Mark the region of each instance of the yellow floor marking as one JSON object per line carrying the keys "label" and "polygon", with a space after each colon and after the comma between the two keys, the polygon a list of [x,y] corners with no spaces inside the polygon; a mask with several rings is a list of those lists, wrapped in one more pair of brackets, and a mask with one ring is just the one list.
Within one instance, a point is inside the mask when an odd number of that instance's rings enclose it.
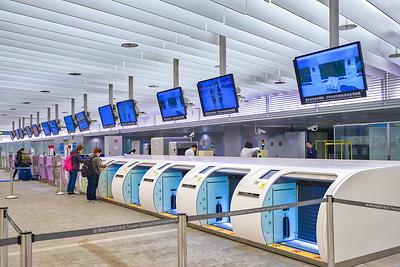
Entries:
{"label": "yellow floor marking", "polygon": [[178,216],[175,215],[163,212],[160,212],[160,214],[166,217],[171,218],[175,218]]}
{"label": "yellow floor marking", "polygon": [[298,249],[279,244],[274,243],[274,244],[267,245],[269,246],[278,249],[288,252],[303,256],[304,257],[316,260],[321,261],[321,259],[320,255],[312,253]]}
{"label": "yellow floor marking", "polygon": [[203,225],[203,227],[204,227],[211,230],[219,232],[232,236],[236,236],[234,232],[223,228],[218,227],[211,225]]}

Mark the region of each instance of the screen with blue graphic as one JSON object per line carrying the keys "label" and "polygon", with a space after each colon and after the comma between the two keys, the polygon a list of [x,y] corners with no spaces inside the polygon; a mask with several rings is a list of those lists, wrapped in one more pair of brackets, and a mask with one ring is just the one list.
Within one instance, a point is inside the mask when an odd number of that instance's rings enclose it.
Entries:
{"label": "screen with blue graphic", "polygon": [[46,136],[50,136],[51,134],[50,125],[49,127],[49,122],[42,122],[41,125],[43,131],[45,135]]}
{"label": "screen with blue graphic", "polygon": [[14,141],[15,135],[16,137],[15,131],[9,131],[9,135],[12,141],[13,139]]}
{"label": "screen with blue graphic", "polygon": [[64,117],[64,120],[68,133],[74,133],[76,131],[76,127],[73,116],[71,115],[69,115]]}
{"label": "screen with blue graphic", "polygon": [[50,129],[53,135],[58,135],[60,130],[60,128],[57,121],[56,120],[53,120],[49,121],[49,123]]}
{"label": "screen with blue graphic", "polygon": [[130,99],[125,101],[117,102],[117,108],[120,121],[120,122],[122,126],[131,125],[135,125],[137,122],[137,118],[133,100]]}
{"label": "screen with blue graphic", "polygon": [[116,123],[115,120],[113,112],[113,108],[112,105],[109,104],[98,108],[99,113],[101,118],[101,123],[102,121],[103,128],[109,128],[114,127]]}
{"label": "screen with blue graphic", "polygon": [[19,128],[15,131],[17,131],[17,138],[19,139],[23,139],[24,137],[24,130],[22,128]]}
{"label": "screen with blue graphic", "polygon": [[85,111],[83,111],[75,114],[75,118],[77,122],[79,128],[81,132],[89,130],[90,123],[88,119]]}
{"label": "screen with blue graphic", "polygon": [[33,124],[31,127],[33,133],[35,137],[39,137],[41,131],[40,126],[40,125],[38,126],[37,124]]}
{"label": "screen with blue graphic", "polygon": [[163,121],[177,120],[182,119],[186,119],[186,108],[184,100],[183,93],[181,87],[176,88],[165,91],[157,93],[157,97]]}
{"label": "screen with blue graphic", "polygon": [[294,60],[294,64],[298,86],[302,104],[306,104],[361,97],[366,97],[367,86],[360,42],[355,42],[349,44],[325,50],[310,54],[297,57]]}
{"label": "screen with blue graphic", "polygon": [[25,129],[25,131],[28,137],[31,138],[32,136],[32,131],[30,126],[26,126]]}
{"label": "screen with blue graphic", "polygon": [[233,113],[238,112],[239,105],[234,81],[233,74],[226,75],[203,81],[198,82],[197,86],[204,117],[207,116],[222,114]]}

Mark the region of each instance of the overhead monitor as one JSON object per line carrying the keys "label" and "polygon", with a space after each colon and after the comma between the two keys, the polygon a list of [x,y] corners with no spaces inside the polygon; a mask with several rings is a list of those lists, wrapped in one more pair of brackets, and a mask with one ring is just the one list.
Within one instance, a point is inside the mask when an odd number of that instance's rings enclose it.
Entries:
{"label": "overhead monitor", "polygon": [[130,99],[125,101],[117,102],[117,108],[120,122],[122,126],[133,125],[137,124],[137,119],[136,112],[133,100]]}
{"label": "overhead monitor", "polygon": [[160,92],[157,93],[157,97],[160,109],[161,114],[163,121],[167,121],[185,119],[187,114],[183,94],[181,87],[177,87],[172,89]]}
{"label": "overhead monitor", "polygon": [[76,123],[75,125],[74,119],[72,115],[69,115],[64,117],[64,120],[68,133],[75,133],[76,129]]}
{"label": "overhead monitor", "polygon": [[25,126],[25,132],[29,138],[31,138],[33,134],[33,133],[30,126]]}
{"label": "overhead monitor", "polygon": [[16,135],[14,130],[10,130],[12,131],[9,131],[9,135],[11,139],[11,140],[15,140],[13,139],[17,136]]}
{"label": "overhead monitor", "polygon": [[45,135],[46,136],[50,136],[51,134],[51,132],[49,122],[42,122],[41,125],[41,127]]}
{"label": "overhead monitor", "polygon": [[348,44],[297,57],[294,60],[294,64],[299,92],[302,104],[307,104],[339,100],[362,97],[366,97],[367,85],[365,71],[360,42],[356,42]]}
{"label": "overhead monitor", "polygon": [[15,131],[17,131],[17,138],[19,139],[23,139],[24,137],[24,130],[22,128],[19,128]]}
{"label": "overhead monitor", "polygon": [[31,129],[35,137],[39,137],[41,130],[40,125],[34,124],[31,126]]}
{"label": "overhead monitor", "polygon": [[111,104],[107,104],[109,105],[102,106],[98,108],[98,109],[103,127],[104,128],[110,128],[115,127],[116,123],[113,110],[113,106]]}
{"label": "overhead monitor", "polygon": [[50,129],[53,135],[58,135],[60,131],[60,128],[58,120],[53,120],[49,121],[49,123]]}
{"label": "overhead monitor", "polygon": [[75,114],[75,118],[77,122],[79,128],[81,132],[89,130],[90,124],[90,122],[87,115],[85,111],[80,112]]}
{"label": "overhead monitor", "polygon": [[233,113],[238,112],[239,105],[236,90],[233,74],[226,75],[203,81],[198,82],[197,86],[204,117],[205,116],[211,116],[215,115]]}

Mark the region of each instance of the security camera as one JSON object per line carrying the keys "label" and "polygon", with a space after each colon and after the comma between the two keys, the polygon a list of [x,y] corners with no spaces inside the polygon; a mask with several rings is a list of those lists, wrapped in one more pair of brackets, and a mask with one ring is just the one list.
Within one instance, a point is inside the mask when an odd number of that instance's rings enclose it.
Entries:
{"label": "security camera", "polygon": [[261,134],[265,134],[266,132],[266,131],[260,128],[257,128],[256,130],[256,134],[261,135]]}
{"label": "security camera", "polygon": [[318,131],[318,125],[310,125],[312,126],[308,126],[307,129],[307,130],[315,132],[316,131]]}

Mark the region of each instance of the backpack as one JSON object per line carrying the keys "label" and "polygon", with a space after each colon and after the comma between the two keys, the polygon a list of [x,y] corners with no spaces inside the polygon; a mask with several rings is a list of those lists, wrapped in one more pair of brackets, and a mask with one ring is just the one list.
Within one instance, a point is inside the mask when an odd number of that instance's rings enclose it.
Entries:
{"label": "backpack", "polygon": [[84,161],[81,171],[81,175],[84,177],[88,177],[95,174],[95,171],[92,164],[93,157],[90,157]]}
{"label": "backpack", "polygon": [[22,153],[21,156],[21,161],[20,163],[21,167],[29,167],[31,165],[31,161],[29,153]]}
{"label": "backpack", "polygon": [[73,169],[72,158],[74,154],[70,154],[67,158],[64,159],[64,170],[68,171],[72,171]]}

